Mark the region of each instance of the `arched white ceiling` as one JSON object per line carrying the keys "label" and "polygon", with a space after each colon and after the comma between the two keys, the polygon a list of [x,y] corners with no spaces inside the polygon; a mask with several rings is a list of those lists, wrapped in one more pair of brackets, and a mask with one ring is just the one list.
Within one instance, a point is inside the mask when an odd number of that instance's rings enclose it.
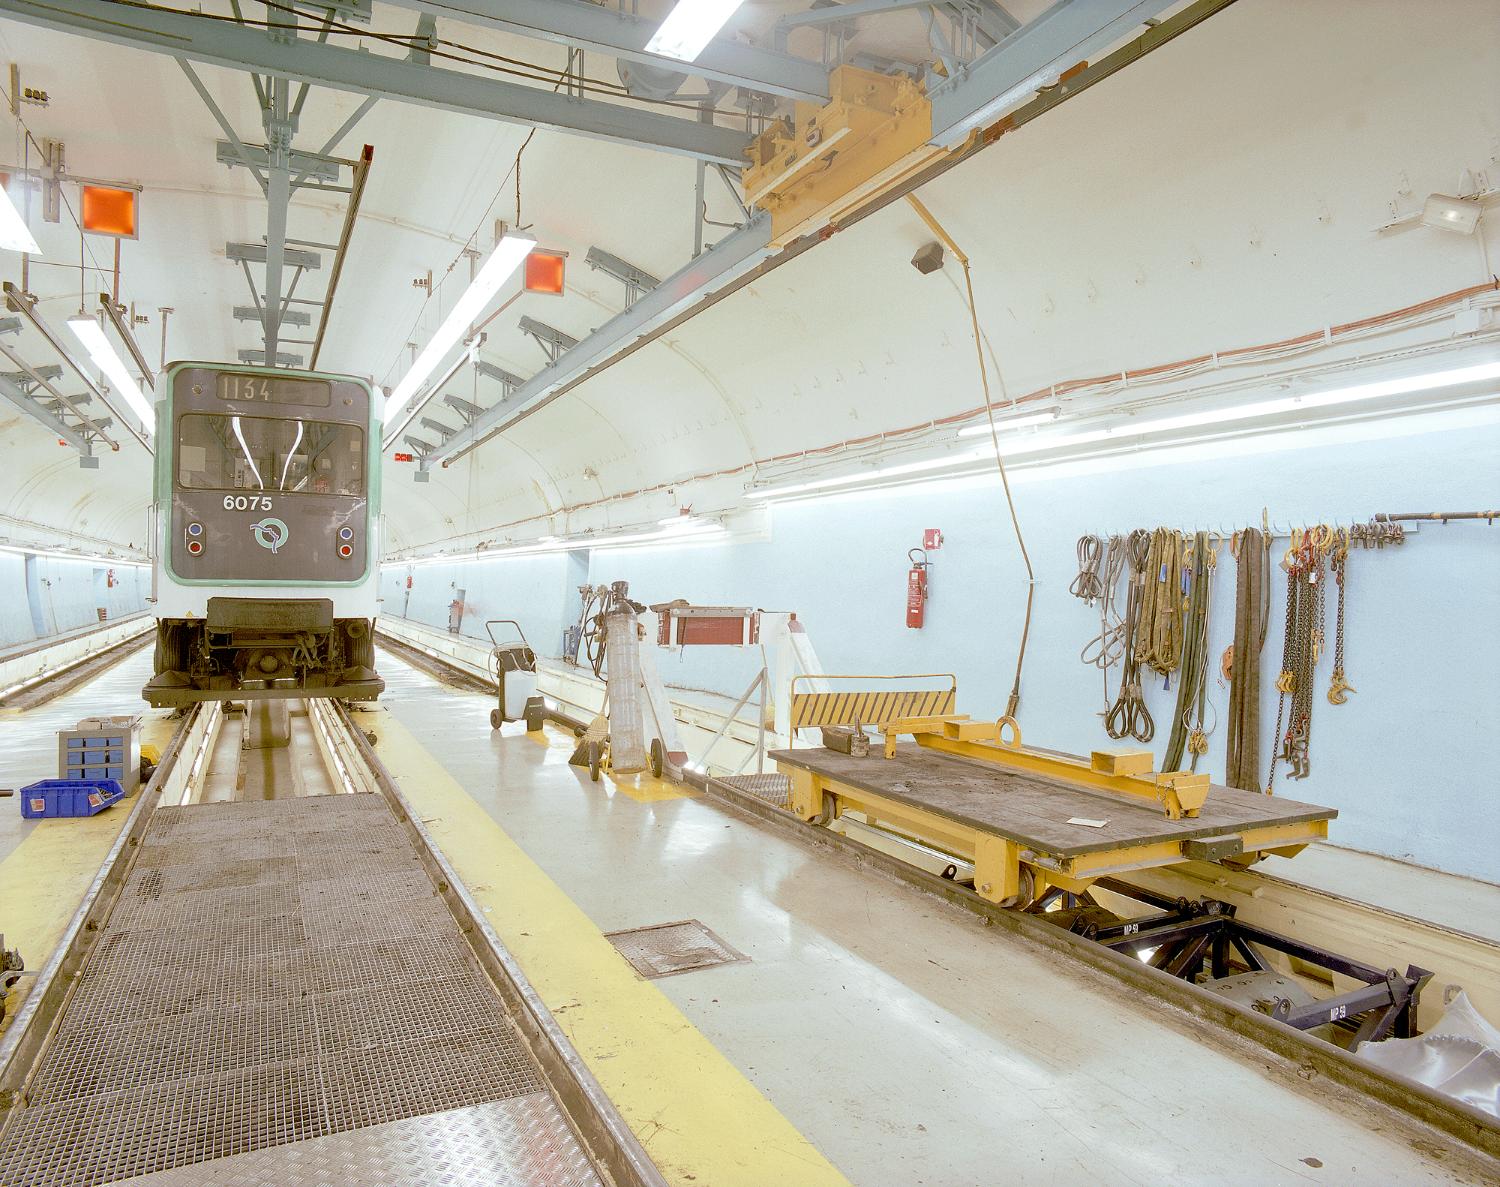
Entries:
{"label": "arched white ceiling", "polygon": [[[986,331],[1008,392],[1281,337],[1395,308],[1484,279],[1483,240],[1419,228],[1377,235],[1375,228],[1433,191],[1452,191],[1462,169],[1500,182],[1500,10],[1485,0],[1451,0],[1438,22],[1399,0],[1371,0],[1354,20],[1337,6],[1261,0],[1234,5],[1139,63],[1020,129],[923,188],[922,198],[970,256]],[[931,233],[899,202],[845,230],[645,346],[420,485],[406,465],[387,463],[387,515],[394,547],[432,546],[449,539],[518,539],[606,522],[639,523],[682,500],[733,500],[752,470],[711,485],[685,480],[940,418],[981,401],[956,264],[922,277],[907,262]],[[171,60],[0,22],[0,46],[54,102],[25,116],[37,132],[66,139],[72,171],[144,183],[142,240],[124,245],[125,295],[153,318],[139,336],[155,358],[158,305],[174,305],[169,356],[226,357],[257,342],[254,326],[228,323],[229,306],[248,303],[242,276],[221,257],[225,240],[256,240],[264,231],[264,206],[248,177],[212,163],[218,130]],[[429,302],[410,282],[431,268],[440,279],[474,229],[515,214],[509,173],[525,129],[381,102],[339,149],[346,155],[371,142],[377,155],[322,365],[394,381],[408,341],[423,341],[467,273]],[[572,251],[567,298],[527,297],[493,323],[485,357],[524,376],[541,368],[541,350],[514,327],[522,311],[579,338],[624,306],[618,283],[581,265],[592,243],[664,276],[691,253],[693,164],[676,158],[540,132],[524,156],[522,217],[543,243]],[[141,539],[150,478],[143,451],[131,444],[86,472],[40,430],[14,416],[0,422],[7,459],[0,508],[15,519],[59,524],[121,543]],[[246,77],[204,68],[207,83],[243,134],[256,135],[258,116]],[[354,98],[315,90],[298,143],[315,147],[357,104]],[[337,236],[342,207],[319,197],[293,205],[291,235],[326,242]],[[31,282],[54,321],[74,312],[77,272]],[[77,236],[54,230],[59,262],[77,257]],[[631,501],[617,496],[674,482],[682,488]],[[729,216],[728,197],[710,185],[713,218]],[[757,21],[801,4],[752,7]],[[377,7],[376,22],[410,17]]]}

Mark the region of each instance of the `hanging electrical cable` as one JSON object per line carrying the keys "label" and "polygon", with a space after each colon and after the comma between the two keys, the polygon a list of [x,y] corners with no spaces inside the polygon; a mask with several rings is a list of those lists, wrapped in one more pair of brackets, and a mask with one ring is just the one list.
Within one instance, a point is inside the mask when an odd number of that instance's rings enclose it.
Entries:
{"label": "hanging electrical cable", "polygon": [[967,302],[978,363],[986,413],[993,445],[996,468],[1000,478],[1015,536],[1027,577],[1027,595],[1014,675],[1004,717],[1014,724],[1021,697],[1021,681],[1030,629],[1035,591],[1035,575],[1024,538],[1001,452],[987,367],[984,356],[984,341],[978,318],[969,259],[947,232],[914,194],[907,194],[907,200],[926,224],[953,253],[963,269]]}

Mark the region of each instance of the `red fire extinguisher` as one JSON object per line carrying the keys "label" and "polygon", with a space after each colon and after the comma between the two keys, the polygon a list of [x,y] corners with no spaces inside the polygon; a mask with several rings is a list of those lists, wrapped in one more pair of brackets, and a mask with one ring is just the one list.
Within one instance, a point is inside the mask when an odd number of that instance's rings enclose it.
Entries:
{"label": "red fire extinguisher", "polygon": [[928,571],[929,565],[926,551],[921,548],[911,548],[908,554],[911,565],[908,574],[906,609],[906,624],[908,628],[920,629],[924,626],[925,604],[928,597]]}

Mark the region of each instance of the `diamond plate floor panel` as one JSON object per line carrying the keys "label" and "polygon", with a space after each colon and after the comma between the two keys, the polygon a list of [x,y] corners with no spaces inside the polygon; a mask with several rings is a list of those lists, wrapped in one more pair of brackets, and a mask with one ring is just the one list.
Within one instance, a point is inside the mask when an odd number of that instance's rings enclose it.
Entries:
{"label": "diamond plate floor panel", "polygon": [[287,1144],[188,1168],[173,1169],[122,1181],[114,1187],[323,1187],[330,1184],[359,1184],[363,1187],[393,1187],[414,1183],[462,1187],[521,1187],[538,1183],[554,1187],[598,1187],[600,1181],[579,1151],[556,1104],[547,1093],[534,1094]]}
{"label": "diamond plate floor panel", "polygon": [[31,1079],[25,1104],[12,1110],[0,1132],[0,1184],[84,1187],[124,1180],[169,1183],[418,1183],[593,1184],[597,1181],[498,997],[384,801],[373,795],[167,807],[155,812],[111,918],[83,968],[66,1012]]}

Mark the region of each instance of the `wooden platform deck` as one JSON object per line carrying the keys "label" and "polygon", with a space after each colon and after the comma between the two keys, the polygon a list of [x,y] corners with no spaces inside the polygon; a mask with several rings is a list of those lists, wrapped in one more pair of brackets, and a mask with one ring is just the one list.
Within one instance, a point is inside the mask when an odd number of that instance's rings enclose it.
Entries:
{"label": "wooden platform deck", "polygon": [[[771,756],[785,772],[794,767],[1061,859],[1161,843],[1217,837],[1273,827],[1332,820],[1337,810],[1213,784],[1198,818],[1167,820],[1159,804],[1077,787],[1043,775],[1009,771],[983,761],[939,753],[911,744],[900,744],[895,757],[886,760],[876,748],[868,757],[855,757],[821,748],[772,751]],[[1071,818],[1106,822],[1100,827],[1067,823]]]}

